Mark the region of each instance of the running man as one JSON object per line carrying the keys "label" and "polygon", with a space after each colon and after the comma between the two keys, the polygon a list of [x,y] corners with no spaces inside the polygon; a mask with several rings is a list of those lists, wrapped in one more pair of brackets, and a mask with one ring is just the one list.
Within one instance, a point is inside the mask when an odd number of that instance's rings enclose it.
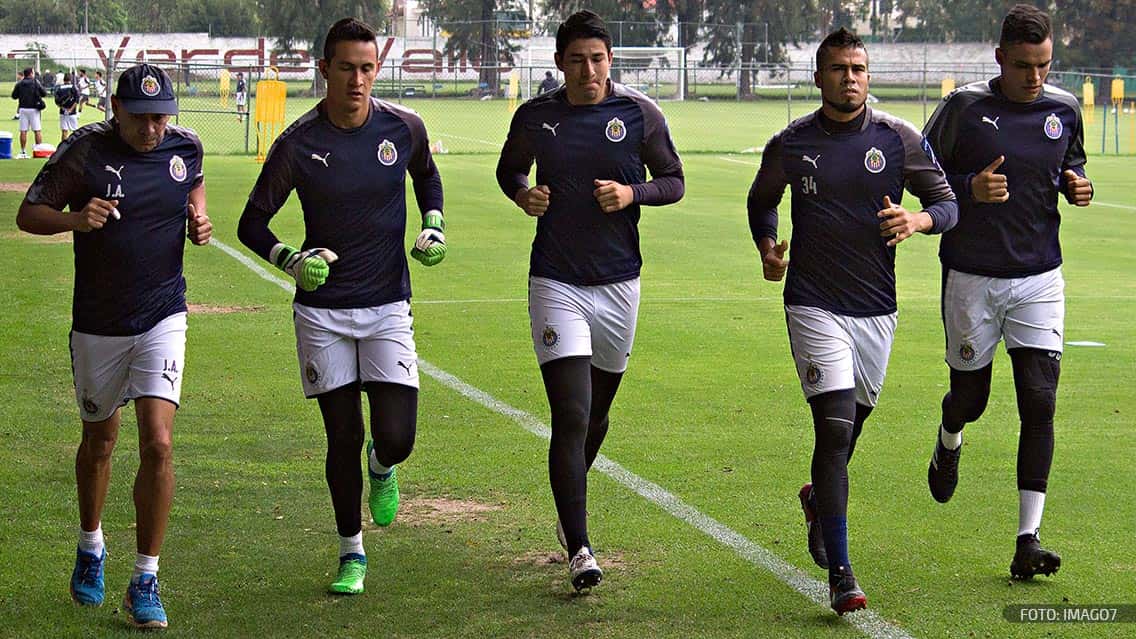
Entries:
{"label": "running man", "polygon": [[172,461],[172,430],[185,370],[186,306],[182,256],[186,236],[196,245],[208,244],[213,229],[206,212],[201,143],[192,131],[167,123],[178,108],[169,77],[158,67],[142,63],[121,74],[113,99],[114,119],[85,126],[66,139],[43,167],[18,210],[17,224],[26,232],[45,235],[74,231],[75,277],[70,345],[76,397],[82,422],[82,438],[76,458],[80,526],[77,556],[70,586],[73,599],[81,605],[100,606],[104,600],[104,571],[107,554],[100,521],[109,486],[112,453],[118,438],[122,406],[133,399],[138,423],[140,462],[134,485],[137,555],[123,605],[128,620],[138,627],[165,628],[168,623],[157,580],[159,554],[166,535],[175,482]]}
{"label": "running man", "polygon": [[[360,456],[364,441],[361,389],[369,398],[371,443],[367,447],[371,519],[380,526],[390,525],[398,512],[399,494],[396,465],[409,457],[415,440],[419,379],[410,305],[411,289],[403,240],[406,226],[405,175],[411,175],[423,225],[410,256],[431,267],[446,257],[441,179],[431,156],[425,127],[417,114],[369,96],[379,66],[375,30],[356,19],[346,18],[335,23],[328,32],[318,70],[327,82],[327,97],[283,132],[273,145],[239,222],[238,236],[245,245],[296,280],[294,319],[303,394],[318,401],[328,441],[325,469],[339,536],[339,571],[329,590],[339,594],[362,594],[367,563],[362,534]],[[306,238],[299,250],[279,240],[268,225],[295,189],[305,220]]]}
{"label": "running man", "polygon": [[1086,178],[1082,118],[1076,97],[1045,83],[1054,51],[1050,16],[1031,5],[1019,4],[1011,8],[1003,22],[995,57],[1001,74],[990,81],[966,85],[947,97],[928,121],[924,131],[960,200],[959,224],[942,238],[939,253],[943,271],[942,306],[950,389],[943,398],[941,421],[928,471],[929,488],[936,502],[950,501],[957,485],[963,427],[983,415],[990,394],[993,359],[998,342],[1004,340],[1012,365],[1020,424],[1017,463],[1019,519],[1010,575],[1020,580],[1055,573],[1062,563],[1059,554],[1040,546],[1039,534],[1054,447],[1054,418],[1064,336],[1064,284],[1059,233],[1058,195],[1077,206],[1089,206],[1093,195],[1092,183]]}
{"label": "running man", "polygon": [[[847,526],[849,476],[846,468],[864,424],[876,404],[883,385],[897,319],[895,280],[895,246],[917,233],[940,233],[952,227],[957,219],[957,204],[945,177],[912,124],[866,106],[870,78],[867,52],[860,38],[842,28],[828,35],[817,49],[814,82],[821,89],[822,107],[795,121],[768,142],[747,202],[751,232],[762,259],[765,280],[780,281],[788,270],[783,299],[790,344],[801,386],[812,413],[815,437],[810,480],[798,493],[808,526],[808,546],[815,563],[829,571],[830,606],[840,615],[867,607],[867,600],[854,575],[849,558]],[[791,187],[792,242],[777,243],[778,207],[786,187]],[[901,206],[904,187],[919,198],[924,210],[915,212]],[[784,259],[788,250],[795,259]]]}
{"label": "running man", "polygon": [[[578,590],[598,585],[603,577],[588,536],[586,513],[587,474],[609,428],[608,414],[632,351],[640,293],[639,219],[642,206],[679,202],[684,193],[683,169],[661,111],[648,97],[608,78],[612,55],[610,31],[599,16],[585,9],[570,16],[557,30],[555,60],[565,79],[564,85],[524,103],[516,112],[496,170],[502,192],[527,214],[538,218],[529,271],[529,304],[532,338],[551,410],[550,481],[558,515],[558,535],[568,554],[571,583]],[[535,160],[537,185],[529,186],[528,175]]]}

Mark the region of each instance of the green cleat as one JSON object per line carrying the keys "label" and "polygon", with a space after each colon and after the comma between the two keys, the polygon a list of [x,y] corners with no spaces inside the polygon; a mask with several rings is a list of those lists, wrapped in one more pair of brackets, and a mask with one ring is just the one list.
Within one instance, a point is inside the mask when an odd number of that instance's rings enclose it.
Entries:
{"label": "green cleat", "polygon": [[372,472],[368,464],[373,446],[373,442],[368,442],[367,450],[368,468],[368,474],[370,481],[370,488],[369,503],[372,519],[375,524],[381,526],[388,526],[394,521],[399,507],[400,498],[396,467],[392,467],[390,473],[383,477]]}
{"label": "green cleat", "polygon": [[365,556],[357,554],[348,554],[340,558],[340,562],[337,579],[329,587],[329,592],[336,594],[360,594],[364,592],[364,584],[367,563]]}

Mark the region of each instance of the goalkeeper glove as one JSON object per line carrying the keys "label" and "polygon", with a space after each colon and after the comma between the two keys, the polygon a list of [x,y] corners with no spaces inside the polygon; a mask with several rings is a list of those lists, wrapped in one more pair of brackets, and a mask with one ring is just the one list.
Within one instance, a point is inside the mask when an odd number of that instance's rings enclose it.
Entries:
{"label": "goalkeeper glove", "polygon": [[436,210],[431,210],[423,217],[422,230],[418,236],[410,253],[412,257],[426,266],[432,266],[441,262],[445,257],[447,251],[444,234],[445,224],[442,214]]}
{"label": "goalkeeper glove", "polygon": [[330,270],[329,265],[337,260],[338,256],[329,249],[321,248],[314,248],[301,251],[279,242],[271,249],[269,258],[271,262],[283,271],[294,278],[299,288],[310,293],[326,282]]}

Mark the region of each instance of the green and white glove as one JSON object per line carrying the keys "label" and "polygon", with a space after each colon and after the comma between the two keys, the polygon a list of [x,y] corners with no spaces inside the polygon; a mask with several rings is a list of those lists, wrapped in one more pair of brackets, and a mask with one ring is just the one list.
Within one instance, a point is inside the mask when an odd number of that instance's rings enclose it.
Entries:
{"label": "green and white glove", "polygon": [[409,255],[426,266],[432,266],[438,264],[445,258],[447,250],[444,237],[445,222],[441,212],[436,210],[431,210],[424,215],[421,230]]}
{"label": "green and white glove", "polygon": [[330,271],[329,264],[333,263],[339,258],[333,251],[323,248],[313,248],[301,252],[293,247],[278,242],[271,250],[269,257],[270,261],[284,272],[293,277],[299,287],[303,290],[309,292],[316,290],[319,286],[325,283]]}

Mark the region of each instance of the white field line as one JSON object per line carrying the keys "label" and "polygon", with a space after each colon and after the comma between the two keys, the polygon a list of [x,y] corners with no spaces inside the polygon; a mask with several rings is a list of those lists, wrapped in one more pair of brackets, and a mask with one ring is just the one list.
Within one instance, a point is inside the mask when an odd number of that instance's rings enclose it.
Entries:
{"label": "white field line", "polygon": [[[662,487],[637,475],[605,456],[598,454],[593,467],[620,484],[655,504],[678,519],[703,532],[751,563],[767,570],[781,581],[824,609],[828,609],[828,589],[826,584],[814,579],[747,538],[689,505]],[[527,431],[543,439],[550,439],[550,429],[529,413],[513,407],[470,385],[424,360],[418,359],[419,369],[440,383],[472,401],[511,419]],[[869,610],[855,612],[844,618],[872,639],[913,639],[903,629],[888,622]],[[271,273],[242,253],[213,238],[211,243],[252,270],[259,276],[287,291],[295,290],[293,284]]]}
{"label": "white field line", "polygon": [[498,148],[503,144],[503,140],[496,142],[482,139],[451,134],[443,132],[431,131],[431,132],[435,138],[451,138],[474,142]]}

